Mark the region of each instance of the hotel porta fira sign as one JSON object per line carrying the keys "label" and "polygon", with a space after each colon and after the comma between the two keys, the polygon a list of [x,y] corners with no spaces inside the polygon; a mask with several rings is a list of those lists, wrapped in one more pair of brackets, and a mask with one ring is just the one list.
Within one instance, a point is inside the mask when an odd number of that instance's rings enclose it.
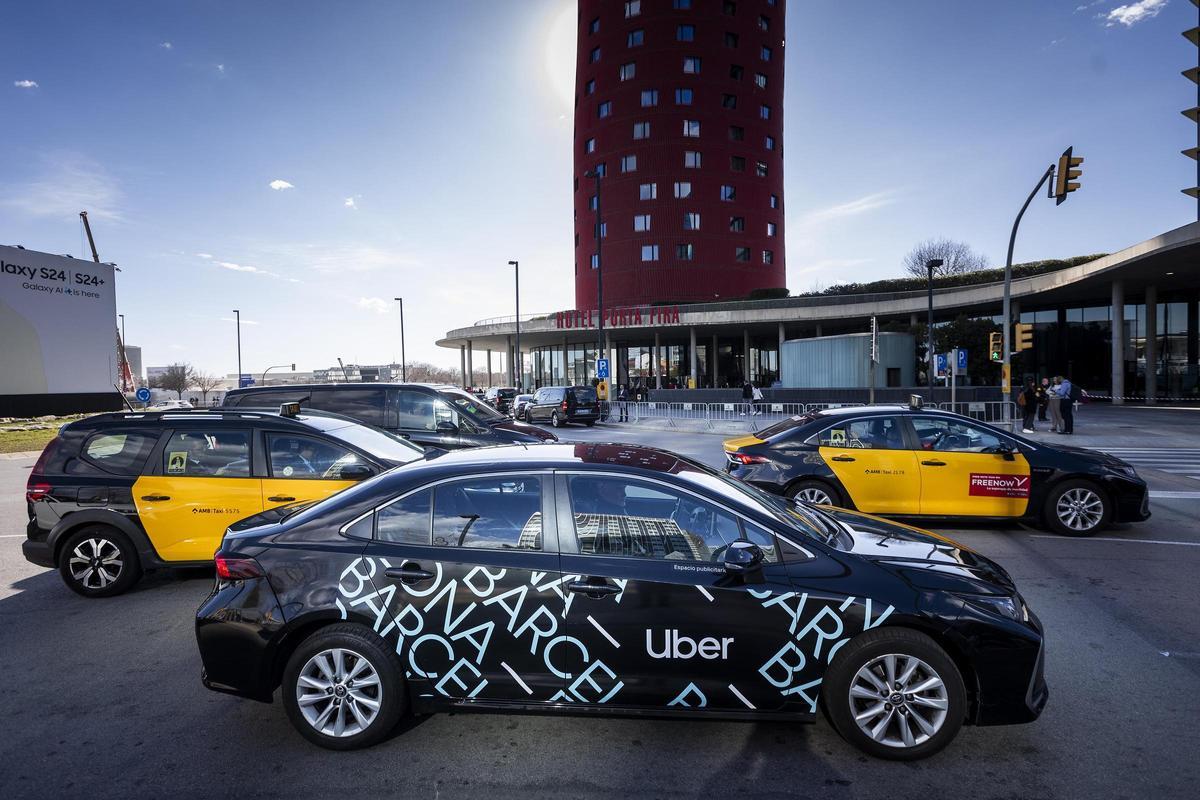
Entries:
{"label": "hotel porta fira sign", "polygon": [[[680,312],[678,306],[634,306],[604,309],[604,323],[606,327],[648,327],[680,324]],[[557,311],[554,315],[556,329],[596,328],[600,316],[596,309]]]}

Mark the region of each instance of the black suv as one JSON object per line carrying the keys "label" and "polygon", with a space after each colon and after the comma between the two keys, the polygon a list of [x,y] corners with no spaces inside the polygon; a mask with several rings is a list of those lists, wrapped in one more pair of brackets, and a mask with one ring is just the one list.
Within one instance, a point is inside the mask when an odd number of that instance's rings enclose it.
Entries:
{"label": "black suv", "polygon": [[931,755],[952,740],[962,724],[991,725],[1033,721],[1047,703],[1041,626],[1002,567],[961,545],[928,532],[852,512],[819,510],[766,493],[666,451],[618,444],[555,444],[460,451],[402,466],[288,517],[247,519],[230,528],[216,556],[217,580],[197,612],[196,631],[207,688],[270,702],[277,687],[292,724],[310,741],[337,750],[380,742],[406,712],[470,709],[814,721],[820,706],[843,737],[872,755],[906,760]]}
{"label": "black suv", "polygon": [[510,414],[513,402],[518,393],[518,389],[503,387],[492,387],[487,389],[484,395],[484,400],[490,404],[498,411],[506,415]]}
{"label": "black suv", "polygon": [[273,509],[319,500],[397,465],[424,458],[422,449],[396,436],[338,415],[207,411],[116,413],[95,416],[65,425],[40,455],[29,477],[26,494],[29,522],[22,552],[31,563],[58,568],[66,585],[83,596],[100,597],[118,594],[133,585],[145,569],[209,564],[226,528],[239,519]]}
{"label": "black suv", "polygon": [[591,427],[600,417],[600,405],[596,389],[590,386],[561,386],[539,388],[532,401],[524,407],[524,420],[529,423],[544,421],[557,428],[569,423],[581,423]]}
{"label": "black suv", "polygon": [[512,443],[532,443],[557,440],[553,434],[537,427],[512,420],[475,396],[456,387],[430,384],[342,383],[241,388],[229,391],[222,404],[226,408],[279,408],[281,403],[300,402],[302,407],[342,414],[395,433],[423,447],[450,449]]}

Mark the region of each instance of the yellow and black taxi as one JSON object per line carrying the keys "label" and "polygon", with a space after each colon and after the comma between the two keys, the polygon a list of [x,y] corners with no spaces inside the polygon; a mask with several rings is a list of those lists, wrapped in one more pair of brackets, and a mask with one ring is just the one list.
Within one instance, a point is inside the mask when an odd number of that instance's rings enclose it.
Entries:
{"label": "yellow and black taxi", "polygon": [[66,585],[85,597],[105,597],[125,592],[149,569],[212,564],[213,554],[227,528],[240,519],[276,509],[289,510],[326,497],[371,476],[424,457],[424,450],[394,435],[336,414],[300,413],[298,405],[282,406],[279,413],[211,410],[101,414],[69,424],[45,448],[32,470],[27,485],[28,526],[22,552],[31,563],[58,569]]}
{"label": "yellow and black taxi", "polygon": [[812,504],[838,506],[886,516],[925,517],[1015,518],[1044,523],[1060,534],[1088,537],[1112,522],[1142,521],[1150,517],[1147,485],[1131,465],[1108,454],[1076,447],[1051,446],[1011,434],[966,416],[914,405],[832,409],[790,418],[753,434],[724,441],[728,474],[771,492]]}

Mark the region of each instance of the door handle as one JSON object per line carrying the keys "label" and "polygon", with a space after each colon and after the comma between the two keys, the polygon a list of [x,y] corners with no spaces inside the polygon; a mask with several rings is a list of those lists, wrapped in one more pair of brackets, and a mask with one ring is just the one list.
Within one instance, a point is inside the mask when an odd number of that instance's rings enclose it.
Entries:
{"label": "door handle", "polygon": [[296,500],[296,498],[292,496],[288,496],[276,495],[267,498],[268,502],[292,502]]}
{"label": "door handle", "polygon": [[139,498],[148,502],[159,502],[171,500],[171,496],[161,495],[146,495]]}
{"label": "door handle", "polygon": [[946,466],[946,462],[938,460],[923,460],[920,464],[927,466],[933,466],[935,467]]}
{"label": "door handle", "polygon": [[593,599],[600,599],[605,596],[617,594],[621,592],[620,588],[609,583],[604,578],[591,578],[584,580],[574,581],[568,584],[568,590],[573,593],[584,594]]}
{"label": "door handle", "polygon": [[831,461],[844,462],[853,462],[856,460],[854,457],[843,455],[831,457]]}
{"label": "door handle", "polygon": [[417,583],[432,579],[436,577],[434,573],[423,569],[417,564],[400,567],[394,567],[385,569],[385,576],[390,579],[399,580],[407,584]]}

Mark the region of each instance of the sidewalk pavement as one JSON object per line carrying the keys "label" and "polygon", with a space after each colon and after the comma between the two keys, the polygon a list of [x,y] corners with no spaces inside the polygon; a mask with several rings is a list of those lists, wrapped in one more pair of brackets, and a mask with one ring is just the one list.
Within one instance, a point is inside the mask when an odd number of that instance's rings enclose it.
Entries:
{"label": "sidewalk pavement", "polygon": [[[1050,432],[1050,422],[1036,422],[1036,433],[1022,435],[1035,441],[1100,449],[1115,447],[1128,448],[1167,449],[1200,448],[1200,409],[1166,406],[1115,406],[1105,403],[1092,403],[1077,406],[1074,417],[1074,434],[1061,435]],[[1020,432],[1019,419],[1014,427]]]}

